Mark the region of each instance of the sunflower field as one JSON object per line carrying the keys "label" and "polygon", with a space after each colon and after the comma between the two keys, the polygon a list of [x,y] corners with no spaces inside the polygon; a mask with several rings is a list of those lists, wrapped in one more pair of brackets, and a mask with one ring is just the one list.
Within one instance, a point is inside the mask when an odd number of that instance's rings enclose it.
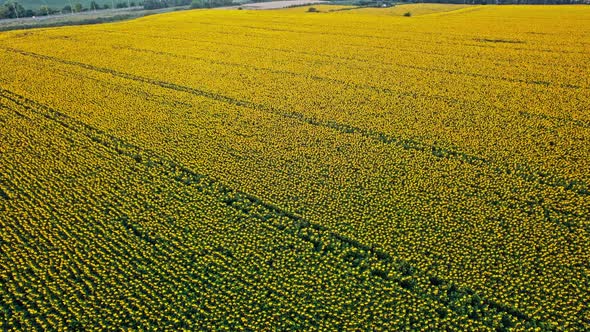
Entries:
{"label": "sunflower field", "polygon": [[509,331],[590,331],[590,6],[480,6],[415,4],[388,8],[360,8],[322,5],[313,13],[307,7],[278,10],[188,10],[109,24],[0,32],[0,330],[19,331],[71,330],[386,331]]}

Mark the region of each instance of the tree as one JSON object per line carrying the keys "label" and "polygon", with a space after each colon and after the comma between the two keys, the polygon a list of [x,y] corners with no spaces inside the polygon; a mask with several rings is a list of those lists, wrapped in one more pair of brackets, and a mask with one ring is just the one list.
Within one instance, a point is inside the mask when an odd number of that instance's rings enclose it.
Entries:
{"label": "tree", "polygon": [[44,5],[39,8],[38,15],[42,16],[46,16],[50,14],[50,10],[48,6],[46,5]]}
{"label": "tree", "polygon": [[147,10],[154,9],[165,8],[166,6],[166,5],[163,1],[155,0],[147,0],[145,1],[144,2],[144,9],[149,9]]}
{"label": "tree", "polygon": [[200,8],[205,8],[205,6],[206,2],[203,0],[192,0],[191,7],[191,8],[195,9]]}
{"label": "tree", "polygon": [[5,5],[1,6],[0,7],[0,19],[7,18],[9,18],[9,10],[7,6]]}
{"label": "tree", "polygon": [[15,18],[24,17],[26,13],[25,9],[21,5],[16,2],[6,2],[5,4],[0,7],[0,18]]}

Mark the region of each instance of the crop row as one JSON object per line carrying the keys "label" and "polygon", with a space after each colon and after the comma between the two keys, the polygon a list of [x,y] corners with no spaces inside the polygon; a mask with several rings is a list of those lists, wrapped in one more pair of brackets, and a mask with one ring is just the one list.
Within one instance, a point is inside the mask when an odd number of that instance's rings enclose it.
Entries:
{"label": "crop row", "polygon": [[[14,110],[26,115],[28,120],[16,117],[8,123],[23,128],[2,134],[6,142],[25,139],[48,139],[47,144],[25,147],[19,154],[30,161],[2,159],[13,175],[10,181],[16,188],[7,212],[0,220],[8,232],[2,234],[2,286],[0,290],[2,328],[44,330],[50,328],[106,328],[114,325],[129,328],[192,328],[207,324],[221,329],[300,328],[359,328],[370,324],[384,329],[411,326],[419,328],[480,326],[478,322],[452,310],[444,303],[431,303],[414,290],[404,291],[399,285],[412,288],[414,271],[407,263],[391,274],[406,275],[406,281],[398,281],[369,267],[389,258],[379,254],[360,266],[353,260],[372,251],[351,240],[330,234],[332,249],[316,249],[307,238],[311,229],[320,228],[262,202],[250,202],[252,198],[230,201],[244,196],[183,167],[10,92],[2,90],[3,100]],[[42,164],[29,164],[41,158],[58,157],[64,144],[71,144],[86,152],[69,156],[78,163],[62,169],[63,173],[50,181],[38,177],[53,169]],[[127,173],[127,185],[136,196],[126,195],[123,188],[116,188],[118,172]],[[518,319],[509,314],[504,319],[499,315],[488,324],[518,324]],[[102,170],[93,176],[82,160]],[[94,193],[91,184],[99,179],[105,183]],[[156,212],[148,221],[140,213]],[[69,184],[68,177],[75,174],[79,179]],[[304,289],[319,287],[318,280],[324,280],[321,287],[309,292]],[[173,196],[153,199],[155,193]],[[456,287],[451,287],[451,294],[460,293]],[[267,220],[258,213],[270,214]]]}
{"label": "crop row", "polygon": [[[342,260],[342,264],[351,264],[361,281],[369,277],[382,279],[384,283],[394,284],[422,298],[439,302],[457,314],[479,322],[491,328],[504,329],[518,325],[522,327],[538,327],[546,329],[551,327],[513,308],[482,298],[471,289],[459,287],[440,278],[420,271],[405,261],[396,259],[384,252],[333,232],[320,225],[311,223],[304,219],[248,194],[230,189],[218,182],[196,173],[187,168],[172,161],[163,159],[149,151],[144,150],[70,118],[61,113],[3,89],[2,95],[24,109],[56,122],[68,129],[86,136],[93,141],[148,168],[158,168],[158,173],[168,176],[181,183],[193,187],[199,192],[209,196],[244,214],[251,222],[264,223],[311,244],[310,249],[322,255],[329,253],[333,256]],[[139,239],[153,245],[162,241],[142,229],[141,225],[130,221],[128,216],[124,215],[118,219],[122,226]],[[437,312],[441,319],[449,315],[444,309]],[[71,276],[80,280],[81,269]],[[223,254],[231,257],[232,253],[224,249],[220,249]]]}
{"label": "crop row", "polygon": [[[517,201],[511,202],[512,206],[509,206],[510,211],[517,209],[522,213],[533,214],[533,217],[537,215],[545,218],[547,222],[551,223],[555,223],[558,225],[563,225],[569,228],[578,229],[583,229],[584,225],[579,218],[577,220],[575,216],[576,215],[572,215],[558,211],[554,211],[555,207],[551,208],[551,203],[546,201],[544,202],[535,198],[529,198],[522,196]],[[383,239],[383,241],[371,241],[372,244],[379,243],[385,244],[383,250],[388,251],[392,250],[396,250],[394,246],[398,246],[400,244],[391,240],[394,238],[393,234],[399,234],[402,236],[402,240],[406,235],[401,232],[407,232],[409,226],[413,228],[412,224],[406,224],[405,219],[406,221],[408,217],[407,212],[409,210],[399,210],[393,213],[388,211],[383,212],[383,210],[379,210],[369,211],[377,204],[381,204],[379,200],[372,203],[370,203],[362,197],[355,198],[359,196],[352,196],[352,198],[358,202],[357,204],[365,204],[369,203],[370,205],[364,207],[361,213],[368,213],[364,211],[368,211],[373,218],[384,218],[376,216],[379,214],[386,213],[390,215],[387,218],[393,222],[389,225],[384,225],[386,228],[386,233],[381,232],[377,233],[373,233],[373,234],[369,236],[378,236],[379,239]],[[488,221],[489,225],[485,225],[496,228],[496,224],[499,226],[499,230],[493,230],[497,234],[501,234],[504,232],[508,232],[514,223],[506,219],[506,217],[489,217]],[[161,151],[157,153],[161,153],[170,155],[171,151],[174,158],[178,158],[178,156],[182,156],[183,152],[179,152],[182,148],[183,144],[188,144],[184,149],[189,152],[192,141],[187,141],[183,142],[178,140],[173,140],[174,144],[180,144],[175,148],[169,147],[160,147],[152,146]],[[264,189],[267,192],[261,192],[259,188],[250,188],[247,182],[245,183],[233,183],[232,186],[237,187],[242,187],[246,189],[251,192],[256,192],[257,197],[267,197],[270,195],[276,195],[276,190],[281,188],[282,186],[271,185]],[[353,237],[359,239],[363,233],[359,233],[353,234],[343,226],[349,224],[348,220],[358,220],[356,216],[352,217],[351,213],[355,214],[360,213],[353,210],[344,210],[341,212],[346,212],[350,216],[342,221],[336,221],[339,223],[337,228],[345,232],[349,237]],[[310,202],[304,202],[308,206],[302,205],[307,209],[311,210],[318,209],[308,216],[310,218],[315,219],[319,221],[321,220],[321,224],[327,226],[334,222],[324,216],[321,216],[318,212],[322,211],[316,202],[313,206],[308,204]],[[195,118],[191,118],[190,120],[186,121],[183,114],[177,111],[172,114],[179,114],[174,116],[178,118],[175,120],[167,116],[167,118],[170,124],[180,125],[188,127],[190,125],[194,125],[198,123]],[[158,122],[151,123],[149,122],[145,122],[141,129],[143,133],[148,135],[150,137],[154,138],[163,133],[163,132],[158,133],[150,129],[153,125],[159,126]],[[439,229],[440,226],[437,221],[436,223],[428,222],[424,224],[424,226],[433,227],[433,228],[426,228],[423,230],[421,228],[414,230],[419,233],[421,237],[424,236],[425,232],[430,232],[434,229],[434,230]],[[502,283],[501,279],[499,285],[497,277],[490,276],[487,282],[494,288],[501,287]],[[180,158],[184,159],[184,162],[190,164],[192,168],[194,166],[200,169],[204,167],[194,162],[198,159],[191,158],[181,157]],[[435,262],[441,259],[440,256],[445,257],[446,254],[444,252],[440,252],[435,249],[434,253],[437,255],[433,255],[428,259],[432,259]],[[206,117],[207,115],[203,114],[199,117],[203,116],[203,120],[198,121],[205,121],[199,126],[205,126],[201,128],[206,128],[212,124],[207,124],[207,121],[215,121],[213,116],[212,118]],[[78,116],[77,108],[75,107],[68,111],[72,114],[76,114],[76,116],[86,117],[92,114],[88,112],[88,108],[85,108],[86,112]],[[220,169],[214,170],[209,170],[205,169],[200,171],[200,172],[213,174],[217,176],[220,174],[224,174]],[[495,301],[506,301],[506,298],[496,297],[497,295],[486,293],[485,297],[489,297],[494,298]],[[326,194],[327,202],[331,202],[329,200],[340,199],[338,194]],[[113,95],[113,104],[115,101],[119,106],[124,105],[124,101],[118,97],[116,99]],[[173,137],[167,134],[158,141],[162,142],[169,141]],[[194,105],[198,105],[203,101],[191,100],[193,99],[185,101],[189,104]],[[251,159],[244,155],[243,152],[239,152],[238,156],[243,163],[244,157],[248,158],[245,160]],[[430,268],[428,264],[424,265],[424,261],[420,263],[420,268],[428,270]],[[154,90],[149,92],[156,95],[164,93],[164,90]],[[173,131],[172,135],[184,132],[182,128],[178,128]],[[300,208],[296,206],[290,206],[287,204],[289,210],[296,211]],[[105,126],[105,123],[108,127],[108,121],[111,121],[107,118],[102,118],[107,121],[102,124],[98,122],[98,126]],[[456,215],[461,215],[464,213],[458,209],[451,212]],[[468,245],[474,245],[470,242],[472,237],[467,237],[460,241],[464,241],[467,240]],[[224,162],[215,167],[226,167],[231,164]],[[224,136],[220,136],[220,132],[219,131],[215,138],[218,142]],[[535,206],[539,206],[537,205],[545,206],[548,210],[540,210]],[[145,140],[141,140],[139,144],[145,145],[151,141]],[[128,115],[131,116],[135,113],[132,108],[129,108]],[[426,213],[420,213],[423,215],[427,215],[430,213],[438,213],[436,212],[429,212],[433,210],[426,210]],[[405,256],[409,259],[421,259],[421,258],[414,256]],[[366,224],[367,228],[366,229],[367,231],[371,231],[373,226]],[[449,234],[447,229],[446,231],[440,231],[440,235]],[[512,249],[504,247],[497,247],[501,250],[512,250]],[[420,241],[421,245],[428,245],[428,242],[424,242],[421,238]],[[142,132],[137,132],[135,136],[139,137],[143,136]],[[460,279],[455,279],[454,281],[459,283],[463,283],[464,281]],[[344,137],[350,137],[358,135],[351,135],[343,133]],[[60,68],[59,71],[60,73],[64,73],[66,68]],[[540,230],[541,226],[545,224],[539,224],[534,227]],[[507,202],[499,200],[497,199],[501,206]],[[134,103],[131,99],[129,102],[131,107],[134,107]],[[332,209],[333,205],[328,205],[325,210]],[[242,149],[243,151],[243,146],[236,146],[235,148],[239,150]],[[399,151],[413,151],[411,150],[407,150],[400,147]],[[422,208],[412,212],[414,215],[414,218],[417,211],[421,211]],[[175,96],[180,100],[185,100],[179,95]],[[317,196],[317,191],[314,191],[309,193]],[[267,170],[268,168],[261,167],[260,170],[261,171]],[[301,171],[306,169],[302,168],[294,173],[296,174]],[[283,206],[284,201],[281,199],[279,204]],[[579,233],[578,237],[583,238],[583,233]],[[181,91],[176,90],[172,90],[173,93],[178,93]],[[496,178],[495,182],[500,179],[507,180],[503,177],[501,178]],[[214,153],[218,154],[224,150],[219,150]],[[332,130],[334,129],[323,127],[328,131]],[[481,191],[481,186],[480,188],[475,187],[477,191]],[[350,151],[350,148],[345,148],[344,152],[345,151]],[[382,186],[382,184],[376,183],[375,186]],[[331,185],[326,184],[325,188],[329,188]],[[583,256],[578,256],[577,259],[583,259]],[[227,180],[232,181],[232,177],[228,177]],[[493,237],[488,240],[497,241]],[[219,107],[216,105],[214,106],[203,106],[206,107]],[[474,228],[474,231],[481,232],[480,230]],[[444,274],[445,272],[440,271],[436,273]],[[89,75],[88,71],[84,70],[86,75]],[[129,139],[137,141],[137,138],[131,138]],[[203,161],[210,160],[212,159],[204,158]],[[578,205],[578,208],[583,208],[583,205]],[[399,225],[405,225],[403,224],[409,225],[407,226],[399,227]],[[431,243],[441,243],[437,240]],[[139,87],[142,82],[136,83]],[[366,146],[362,148],[367,152]],[[440,158],[432,156],[435,160]],[[432,209],[432,207],[425,206],[428,209]],[[201,136],[201,140],[202,139],[208,136]],[[279,116],[277,117],[281,119],[285,117]],[[310,125],[303,122],[302,125]],[[577,250],[575,246],[571,249]],[[472,238],[475,239],[476,237],[482,235],[478,235]],[[277,143],[267,143],[272,145]],[[532,269],[534,267],[531,267],[532,270],[536,270],[536,268]],[[69,77],[69,74],[63,77]],[[94,81],[88,81],[93,84]],[[93,118],[89,121],[95,121]],[[299,129],[293,128],[294,131]],[[478,234],[486,234],[484,233],[475,233]],[[93,76],[99,77],[101,76],[94,75]],[[127,95],[127,99],[131,96]],[[119,114],[127,114],[123,112]],[[127,133],[123,134],[123,135],[127,136]],[[279,136],[276,140],[280,140]],[[500,187],[500,183],[498,183],[498,187]],[[415,204],[415,201],[411,203],[411,204]],[[480,206],[478,202],[476,206]],[[501,241],[501,237],[497,239]],[[407,255],[407,253],[403,253],[403,255]],[[293,144],[298,144],[297,141]],[[563,206],[558,209],[563,209]],[[410,231],[413,232],[413,231],[410,227]],[[262,123],[258,121],[259,125]],[[476,195],[483,195],[480,193]],[[331,199],[327,197],[332,196]],[[272,189],[270,192],[267,190]],[[567,212],[569,209],[564,210]],[[463,263],[456,263],[459,264],[465,264]],[[242,173],[245,170],[241,170]],[[449,228],[446,225],[445,228]],[[460,229],[456,230],[460,232]],[[431,233],[433,235],[437,233]],[[492,232],[487,234],[493,234]],[[433,249],[429,249],[430,252]],[[551,258],[548,255],[547,258]],[[544,275],[543,278],[547,278]],[[107,106],[101,106],[104,107],[109,107]],[[269,114],[267,113],[261,113],[264,114]],[[363,136],[358,137],[362,138]],[[519,257],[515,256],[514,258]],[[258,178],[258,174],[256,177]],[[395,232],[392,234],[391,232]],[[234,110],[227,110],[230,111]],[[555,230],[558,231],[559,229]]]}
{"label": "crop row", "polygon": [[[345,272],[354,279],[366,259],[368,280],[383,282],[411,295],[411,299],[428,298],[427,307],[443,306],[454,322],[460,316],[471,322],[500,326],[502,312],[519,326],[540,323],[574,330],[586,327],[588,241],[590,204],[588,197],[588,105],[585,44],[587,10],[577,6],[547,11],[540,7],[505,7],[404,20],[370,13],[315,15],[285,12],[194,11],[107,26],[82,27],[2,34],[1,60],[9,70],[0,75],[6,98],[2,101],[20,122],[32,117],[24,108],[39,109],[77,132],[100,132],[95,149],[106,149],[142,171],[140,178],[166,182],[181,192],[196,192],[227,213],[240,214],[260,227],[257,231],[301,244],[312,257],[330,257],[329,281]],[[158,199],[149,199],[152,186],[145,184],[136,189],[125,185],[126,174],[112,171],[108,182],[92,187],[113,190],[104,198],[122,205],[130,199],[144,201],[129,211],[108,208],[118,229],[146,246],[169,245],[172,237],[197,245],[188,228],[182,235],[168,227],[178,222],[160,216]],[[279,231],[252,214],[261,207],[240,196],[203,196],[192,183],[201,183],[200,175],[239,190],[314,224],[297,231],[287,217],[281,224],[294,235]],[[22,202],[12,179],[57,191],[61,186],[48,171],[28,180],[13,169],[29,172],[37,166],[11,163],[1,185],[10,200],[0,199],[4,208],[26,214],[28,201]],[[419,276],[411,293],[403,289],[395,263],[386,269],[373,266],[381,261],[370,251],[343,257],[324,250],[331,243],[340,248],[338,236],[409,264]],[[446,301],[426,279],[433,275],[461,290],[471,290],[487,303],[498,303],[498,308],[485,309],[481,320],[458,314],[469,306]],[[230,245],[247,245],[236,236],[219,242],[221,257],[240,256]],[[192,199],[171,195],[171,217]],[[165,163],[148,168],[151,159],[173,161],[177,168]],[[36,139],[27,149],[47,147],[45,140]],[[101,204],[76,198],[80,208]],[[62,115],[52,113],[26,99],[35,100]],[[553,18],[557,11],[569,18],[558,23]],[[233,228],[250,227],[234,218]],[[47,160],[71,159],[66,153]],[[204,210],[211,204],[196,204],[193,208]],[[67,172],[75,167],[56,163]],[[94,175],[90,162],[83,170]],[[58,217],[69,220],[66,212]]]}

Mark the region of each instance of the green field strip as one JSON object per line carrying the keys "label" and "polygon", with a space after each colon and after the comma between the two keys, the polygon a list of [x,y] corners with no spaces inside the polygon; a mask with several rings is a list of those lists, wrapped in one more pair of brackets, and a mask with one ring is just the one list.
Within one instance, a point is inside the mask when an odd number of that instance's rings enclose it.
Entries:
{"label": "green field strip", "polygon": [[[540,327],[551,331],[554,327],[510,306],[483,298],[471,289],[458,286],[438,277],[417,269],[407,262],[393,257],[389,254],[333,232],[321,225],[312,223],[307,220],[249,194],[234,190],[211,178],[194,172],[188,168],[173,161],[165,159],[149,151],[127,143],[102,131],[80,122],[55,110],[3,89],[1,94],[28,110],[39,114],[89,138],[121,155],[131,158],[149,168],[156,167],[164,174],[226,204],[227,206],[244,213],[261,222],[266,223],[311,244],[315,252],[335,252],[341,259],[362,272],[367,271],[372,276],[403,288],[419,297],[429,299],[445,305],[455,313],[480,322],[488,327],[507,328],[518,322],[528,327]],[[494,318],[498,315],[505,317],[497,327]]]}

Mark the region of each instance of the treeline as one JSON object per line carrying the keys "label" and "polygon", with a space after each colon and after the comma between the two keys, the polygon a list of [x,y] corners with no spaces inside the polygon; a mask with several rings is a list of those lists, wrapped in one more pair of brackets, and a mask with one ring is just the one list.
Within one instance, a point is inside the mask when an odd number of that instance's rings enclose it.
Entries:
{"label": "treeline", "polygon": [[156,9],[172,7],[183,6],[187,6],[191,4],[191,0],[144,0],[143,5],[144,9]]}
{"label": "treeline", "polygon": [[213,8],[217,7],[230,6],[234,4],[232,0],[193,0],[191,4],[191,8]]}
{"label": "treeline", "polygon": [[144,0],[144,9],[155,9],[171,7],[180,6],[185,6],[190,5],[191,8],[213,8],[217,7],[230,6],[234,4],[232,0]]}
{"label": "treeline", "polygon": [[52,8],[47,6],[41,6],[38,10],[26,9],[23,6],[16,2],[12,1],[13,2],[7,2],[0,6],[0,19],[13,18],[33,17],[60,14],[78,13],[82,12],[107,9],[110,9],[114,4],[115,8],[123,8],[139,6],[143,5],[143,2],[137,3],[139,2],[131,1],[107,4],[101,5],[93,1],[90,3],[89,7],[84,7],[81,3],[77,3],[72,6],[68,5],[65,6],[61,9]]}
{"label": "treeline", "polygon": [[[31,17],[39,14],[34,11],[29,9],[25,10],[20,4],[13,2],[9,3],[7,2],[0,6],[0,19],[7,18]],[[50,9],[41,7],[39,13],[42,11],[46,13],[44,14],[47,15],[54,12]]]}

